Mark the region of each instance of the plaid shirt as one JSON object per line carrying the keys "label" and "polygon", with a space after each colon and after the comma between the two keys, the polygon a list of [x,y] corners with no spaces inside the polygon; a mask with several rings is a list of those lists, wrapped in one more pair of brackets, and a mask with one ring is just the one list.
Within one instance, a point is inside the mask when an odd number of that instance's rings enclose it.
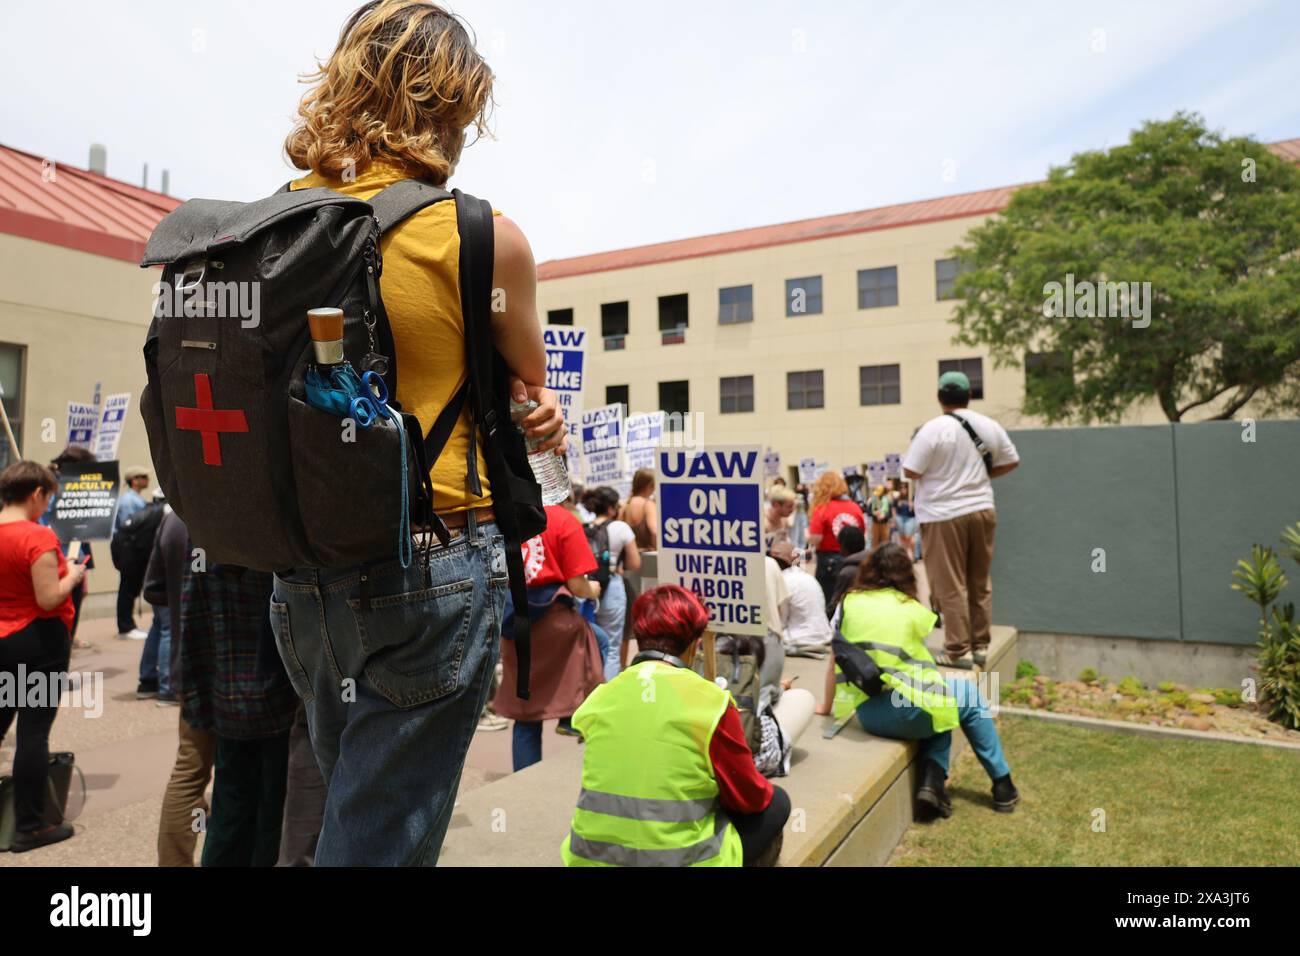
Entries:
{"label": "plaid shirt", "polygon": [[268,613],[273,584],[271,574],[225,565],[214,565],[205,572],[194,572],[187,561],[183,572],[180,623],[183,718],[194,728],[214,730],[219,736],[237,739],[264,738],[288,732],[299,703],[279,656]]}

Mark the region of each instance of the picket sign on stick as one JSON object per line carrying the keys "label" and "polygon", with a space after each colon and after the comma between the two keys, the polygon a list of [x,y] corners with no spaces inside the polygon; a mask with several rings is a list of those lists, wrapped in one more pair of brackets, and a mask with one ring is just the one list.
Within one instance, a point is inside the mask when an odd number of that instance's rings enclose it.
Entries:
{"label": "picket sign on stick", "polygon": [[709,682],[714,682],[716,678],[715,633],[711,630],[706,630],[703,634],[701,640],[701,651],[703,655],[703,675]]}
{"label": "picket sign on stick", "polygon": [[22,454],[15,436],[3,402],[4,392],[3,385],[0,385],[0,415],[3,419],[3,424],[6,436],[13,453],[13,461],[22,461]]}

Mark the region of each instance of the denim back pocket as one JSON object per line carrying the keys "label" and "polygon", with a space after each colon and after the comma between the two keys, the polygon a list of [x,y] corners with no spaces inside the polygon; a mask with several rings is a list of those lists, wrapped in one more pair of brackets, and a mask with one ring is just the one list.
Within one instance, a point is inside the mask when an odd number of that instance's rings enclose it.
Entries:
{"label": "denim back pocket", "polygon": [[461,686],[463,663],[472,613],[473,580],[466,580],[404,593],[371,597],[369,610],[362,611],[358,599],[350,598],[347,602],[354,614],[364,657],[364,674],[373,687],[396,707],[418,706],[451,694]]}
{"label": "denim back pocket", "polygon": [[314,698],[309,679],[294,646],[289,620],[288,605],[271,600],[270,605],[270,619],[280,656],[293,688],[304,703],[310,703]]}

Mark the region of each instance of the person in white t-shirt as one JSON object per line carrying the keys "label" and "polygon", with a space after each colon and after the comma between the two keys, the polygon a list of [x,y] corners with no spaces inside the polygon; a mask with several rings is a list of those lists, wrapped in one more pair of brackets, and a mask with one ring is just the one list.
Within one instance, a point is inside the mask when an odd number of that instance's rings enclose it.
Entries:
{"label": "person in white t-shirt", "polygon": [[618,675],[621,669],[621,656],[627,610],[627,594],[622,575],[623,569],[637,571],[641,566],[641,556],[635,540],[635,533],[629,524],[616,518],[619,508],[619,495],[613,488],[603,486],[586,491],[582,498],[582,504],[593,516],[592,527],[604,525],[608,536],[609,583],[602,591],[595,615],[596,623],[607,633],[609,640],[605,650],[604,675],[607,681]]}
{"label": "person in white t-shirt", "polygon": [[826,613],[826,597],[818,580],[794,562],[795,554],[793,546],[789,541],[777,541],[769,554],[782,569],[782,576],[789,593],[788,609],[785,618],[784,647],[787,654],[818,656],[829,648],[831,637],[829,622]]}
{"label": "person in white t-shirt", "polygon": [[967,669],[986,663],[991,627],[991,590],[990,575],[996,519],[991,479],[1010,472],[1019,464],[1019,456],[1006,431],[997,421],[968,409],[971,387],[966,374],[950,371],[940,376],[938,398],[943,414],[925,423],[914,436],[903,462],[905,476],[916,482],[915,511],[921,527],[926,569],[932,594],[939,605],[945,637],[945,650],[941,665]]}

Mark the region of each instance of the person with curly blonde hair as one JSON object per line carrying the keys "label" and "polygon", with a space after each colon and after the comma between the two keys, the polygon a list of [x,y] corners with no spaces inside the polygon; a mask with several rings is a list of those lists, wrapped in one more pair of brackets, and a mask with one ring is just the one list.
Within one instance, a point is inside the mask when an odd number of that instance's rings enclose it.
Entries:
{"label": "person with curly blonde hair", "polygon": [[[329,789],[315,859],[317,865],[434,865],[446,832],[467,750],[492,686],[506,599],[505,552],[497,525],[481,434],[466,402],[430,473],[436,510],[454,537],[426,563],[324,572],[297,570],[277,576],[272,611],[282,656],[304,696],[315,757]],[[357,9],[343,26],[336,49],[305,81],[311,84],[284,145],[288,159],[308,174],[290,184],[292,190],[321,187],[366,201],[402,180],[416,179],[444,188],[454,176],[469,134],[486,134],[494,77],[463,22],[433,2],[374,0]],[[456,202],[445,200],[426,207],[382,234],[380,286],[402,370],[395,399],[428,432],[468,381],[464,321],[461,306]],[[563,451],[565,431],[555,394],[545,388],[546,358],[536,304],[536,267],[528,241],[518,226],[500,214],[494,216],[492,341],[515,377],[507,384],[516,400],[536,399],[540,406],[521,423],[538,450]],[[372,596],[365,609],[344,599],[364,580]],[[476,492],[465,477],[469,460],[484,479]]]}
{"label": "person with curly blonde hair", "polygon": [[865,529],[866,524],[862,509],[849,496],[847,484],[841,474],[833,471],[825,471],[815,480],[811,496],[808,547],[816,553],[816,578],[825,595],[825,603],[829,604],[834,594],[840,559],[839,532],[845,525]]}

